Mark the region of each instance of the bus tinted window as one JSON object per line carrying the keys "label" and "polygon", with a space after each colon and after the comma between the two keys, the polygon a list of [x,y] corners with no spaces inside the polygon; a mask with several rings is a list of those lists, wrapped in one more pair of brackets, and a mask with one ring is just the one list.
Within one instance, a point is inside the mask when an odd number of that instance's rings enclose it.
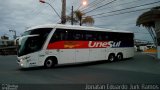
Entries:
{"label": "bus tinted window", "polygon": [[129,43],[125,45],[125,46],[131,43],[132,41],[133,43],[133,34],[131,33],[126,33],[112,32],[96,31],[81,30],[65,29],[57,29],[53,35],[50,41],[51,42],[62,41],[60,40],[67,41],[65,40],[70,41],[74,41],[74,40],[78,41],[76,40],[83,41],[121,41],[127,43],[127,42]]}
{"label": "bus tinted window", "polygon": [[112,34],[111,32],[102,32],[101,34],[102,36],[102,40],[106,41],[107,40],[111,40]]}
{"label": "bus tinted window", "polygon": [[72,32],[73,40],[82,40],[80,41],[84,40],[84,35],[85,31],[77,30],[71,30],[73,33]]}
{"label": "bus tinted window", "polygon": [[93,36],[91,32],[90,31],[86,31],[85,38],[86,40],[91,41],[93,38]]}
{"label": "bus tinted window", "polygon": [[64,40],[73,40],[73,32],[71,30],[63,29],[56,29],[56,30],[52,36],[51,41],[50,39],[51,44],[53,42]]}
{"label": "bus tinted window", "polygon": [[50,42],[54,42],[59,41],[63,39],[65,39],[65,34],[64,36],[65,32],[66,31],[59,30],[59,29],[55,31],[51,38]]}

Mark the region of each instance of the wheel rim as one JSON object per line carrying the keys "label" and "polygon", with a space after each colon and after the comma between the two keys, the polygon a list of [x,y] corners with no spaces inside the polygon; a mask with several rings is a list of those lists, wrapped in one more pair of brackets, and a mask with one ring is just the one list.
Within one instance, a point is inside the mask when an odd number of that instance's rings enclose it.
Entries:
{"label": "wheel rim", "polygon": [[114,56],[112,54],[109,59],[110,61],[114,61]]}
{"label": "wheel rim", "polygon": [[122,59],[121,55],[118,55],[118,59],[121,60]]}
{"label": "wheel rim", "polygon": [[52,67],[53,61],[52,63],[52,59],[51,61],[50,59],[46,61],[46,66],[48,67]]}
{"label": "wheel rim", "polygon": [[117,56],[118,60],[122,60],[122,55],[119,55]]}

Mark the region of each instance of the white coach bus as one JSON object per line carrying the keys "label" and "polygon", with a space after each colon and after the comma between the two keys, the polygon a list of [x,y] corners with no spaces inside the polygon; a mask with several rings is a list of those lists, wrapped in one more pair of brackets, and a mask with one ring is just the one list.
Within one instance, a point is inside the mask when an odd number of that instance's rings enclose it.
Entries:
{"label": "white coach bus", "polygon": [[121,60],[125,58],[130,58],[134,56],[134,42],[133,37],[134,39],[134,35],[132,32],[126,31],[119,31],[107,29],[88,27],[77,26],[65,25],[61,25],[58,24],[54,25],[44,25],[38,26],[31,28],[25,32],[24,33],[19,39],[18,58],[18,62],[21,67],[25,68],[29,67],[42,66],[49,68],[55,65],[60,64],[72,63],[85,62],[91,61],[106,60],[112,61],[117,60]]}

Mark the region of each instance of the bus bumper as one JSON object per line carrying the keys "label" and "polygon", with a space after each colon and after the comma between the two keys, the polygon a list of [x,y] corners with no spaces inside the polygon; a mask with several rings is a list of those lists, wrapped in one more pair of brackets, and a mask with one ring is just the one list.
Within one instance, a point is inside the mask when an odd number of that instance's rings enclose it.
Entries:
{"label": "bus bumper", "polygon": [[17,63],[18,63],[20,67],[24,68],[28,68],[29,66],[26,62],[25,60],[19,59]]}

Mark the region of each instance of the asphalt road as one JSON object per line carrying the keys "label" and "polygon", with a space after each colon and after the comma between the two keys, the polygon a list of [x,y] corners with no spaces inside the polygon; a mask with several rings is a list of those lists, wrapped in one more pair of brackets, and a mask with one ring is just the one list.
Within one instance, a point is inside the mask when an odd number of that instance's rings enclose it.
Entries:
{"label": "asphalt road", "polygon": [[111,62],[113,63],[101,61],[101,62],[86,63],[82,64],[64,65],[58,66],[54,68],[50,69],[46,69],[42,67],[26,69],[21,69],[16,62],[16,56],[0,56],[0,83],[4,83],[25,84],[96,84],[100,84],[100,83],[104,84],[108,83],[121,84],[131,84],[131,83],[135,84],[139,84],[143,83],[148,84],[160,84],[160,61],[155,59],[152,57],[148,55],[141,53],[136,53],[134,58],[129,59],[121,61]]}

